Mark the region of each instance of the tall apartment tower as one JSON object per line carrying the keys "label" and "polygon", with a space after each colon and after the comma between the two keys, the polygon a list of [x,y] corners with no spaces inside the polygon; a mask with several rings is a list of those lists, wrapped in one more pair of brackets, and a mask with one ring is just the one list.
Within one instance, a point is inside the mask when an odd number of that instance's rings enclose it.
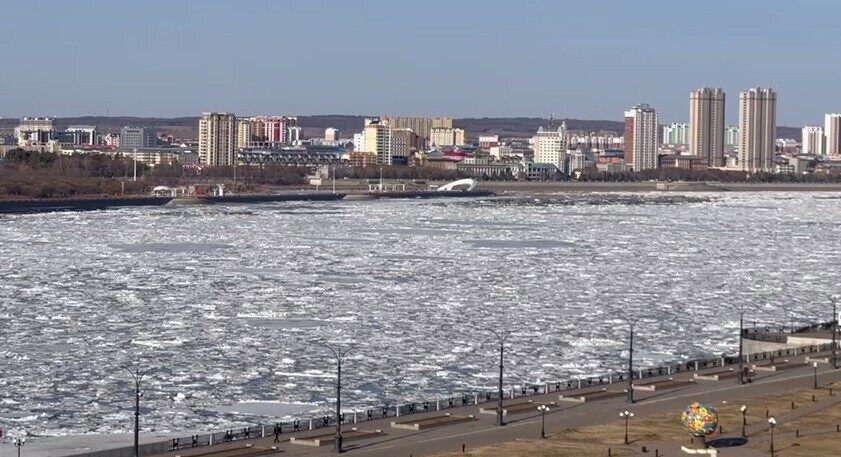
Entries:
{"label": "tall apartment tower", "polygon": [[823,128],[819,126],[804,126],[802,129],[802,144],[801,153],[821,156],[825,154]]}
{"label": "tall apartment tower", "polygon": [[202,164],[213,166],[229,166],[235,164],[237,151],[236,146],[237,141],[236,126],[236,119],[234,114],[210,112],[202,113],[199,123],[199,159]]}
{"label": "tall apartment tower", "polygon": [[772,171],[775,148],[776,120],[776,112],[777,94],[770,88],[761,88],[757,87],[740,93],[739,104],[739,127],[740,131],[739,152],[739,163],[742,169],[748,171]]}
{"label": "tall apartment tower", "polygon": [[832,113],[825,115],[825,123],[823,133],[825,137],[825,154],[832,156],[836,156],[841,155],[841,114]]}
{"label": "tall apartment tower", "polygon": [[659,145],[658,136],[659,116],[654,109],[647,104],[638,104],[625,113],[625,167],[632,166],[634,172],[658,168],[658,155]]}
{"label": "tall apartment tower", "polygon": [[711,167],[720,167],[724,165],[724,128],[725,106],[725,94],[721,88],[708,88],[704,87],[690,93],[690,128],[689,149],[693,154],[701,156],[707,165]]}

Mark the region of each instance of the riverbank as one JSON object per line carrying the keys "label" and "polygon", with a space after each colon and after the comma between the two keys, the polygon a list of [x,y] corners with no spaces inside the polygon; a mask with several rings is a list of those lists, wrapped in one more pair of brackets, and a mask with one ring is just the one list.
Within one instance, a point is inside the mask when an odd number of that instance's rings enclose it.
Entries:
{"label": "riverbank", "polygon": [[[662,182],[548,182],[522,181],[482,181],[477,184],[476,189],[490,190],[499,193],[543,193],[566,192],[640,192],[669,191],[686,192],[691,191],[714,192],[841,192],[841,183],[723,183],[713,182],[709,183],[681,182],[666,183]],[[667,189],[658,189],[658,185],[665,187]]]}

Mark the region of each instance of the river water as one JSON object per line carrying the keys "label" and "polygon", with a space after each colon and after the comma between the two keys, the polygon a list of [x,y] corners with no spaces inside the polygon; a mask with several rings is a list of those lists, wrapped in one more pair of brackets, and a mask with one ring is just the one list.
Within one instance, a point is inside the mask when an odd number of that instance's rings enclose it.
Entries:
{"label": "river water", "polygon": [[747,323],[787,325],[829,319],[826,296],[836,292],[839,259],[835,252],[841,229],[841,201],[836,194],[733,193],[680,195],[651,193],[551,195],[474,199],[412,200],[125,209],[100,212],[0,215],[0,426],[13,433],[24,430],[35,436],[128,432],[132,429],[133,386],[122,365],[154,370],[144,378],[143,431],[216,430],[263,419],[327,410],[334,400],[335,360],[319,343],[358,344],[344,363],[345,405],[356,408],[443,397],[495,386],[497,343],[488,328],[510,329],[506,381],[512,385],[566,379],[621,369],[626,352],[627,326],[619,315],[639,316],[637,347],[640,366],[734,351],[739,318],[729,305],[749,305]]}

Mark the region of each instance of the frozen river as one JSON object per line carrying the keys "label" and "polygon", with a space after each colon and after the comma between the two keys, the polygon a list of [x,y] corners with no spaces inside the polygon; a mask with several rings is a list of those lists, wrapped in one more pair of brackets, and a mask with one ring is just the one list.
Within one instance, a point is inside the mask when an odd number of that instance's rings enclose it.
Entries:
{"label": "frozen river", "polygon": [[142,428],[146,431],[208,430],[255,422],[261,417],[325,410],[333,399],[334,361],[316,341],[358,343],[344,366],[347,408],[434,398],[494,387],[496,343],[488,329],[503,326],[514,332],[508,352],[507,382],[514,384],[551,381],[621,369],[628,331],[619,314],[642,316],[637,343],[641,366],[735,350],[739,317],[725,304],[751,304],[748,322],[790,324],[790,311],[797,311],[796,323],[828,318],[826,295],[836,292],[839,259],[834,251],[841,236],[841,199],[834,194],[735,193],[678,195],[654,193],[483,199],[121,209],[107,212],[0,215],[0,427],[42,436],[130,432],[133,396],[123,364],[155,369],[145,382]]}

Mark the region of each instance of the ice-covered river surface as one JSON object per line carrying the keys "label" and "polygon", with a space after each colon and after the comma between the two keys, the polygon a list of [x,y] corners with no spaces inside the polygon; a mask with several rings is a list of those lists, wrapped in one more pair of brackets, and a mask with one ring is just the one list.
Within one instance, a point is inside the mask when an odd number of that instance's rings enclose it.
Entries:
{"label": "ice-covered river surface", "polygon": [[829,318],[826,296],[837,292],[839,260],[835,249],[841,234],[841,197],[831,194],[738,193],[677,195],[652,193],[555,195],[538,197],[122,209],[102,212],[0,215],[0,427],[41,436],[126,432],[132,429],[133,385],[120,365],[131,364],[153,370],[144,380],[143,431],[212,430],[269,419],[265,415],[324,410],[332,405],[335,361],[317,342],[358,344],[344,365],[346,406],[350,409],[449,396],[494,387],[498,345],[488,329],[505,327],[513,332],[507,352],[507,383],[545,382],[622,369],[628,329],[619,315],[643,316],[636,343],[642,366],[736,350],[738,319],[730,304],[751,305],[748,322],[788,324],[794,311],[797,323]]}

